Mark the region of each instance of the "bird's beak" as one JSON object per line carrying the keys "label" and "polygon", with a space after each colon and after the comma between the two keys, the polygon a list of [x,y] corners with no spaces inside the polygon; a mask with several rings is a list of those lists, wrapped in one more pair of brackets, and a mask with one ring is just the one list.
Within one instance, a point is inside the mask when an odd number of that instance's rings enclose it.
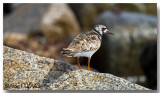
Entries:
{"label": "bird's beak", "polygon": [[108,31],[107,30],[107,34],[111,34],[114,35],[114,34]]}

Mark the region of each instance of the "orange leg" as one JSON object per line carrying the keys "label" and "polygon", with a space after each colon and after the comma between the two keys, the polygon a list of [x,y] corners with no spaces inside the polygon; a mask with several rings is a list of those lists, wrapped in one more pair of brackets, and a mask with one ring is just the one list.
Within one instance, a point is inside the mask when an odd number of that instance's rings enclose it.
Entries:
{"label": "orange leg", "polygon": [[80,68],[81,68],[79,60],[79,58],[77,58],[77,63],[79,67]]}
{"label": "orange leg", "polygon": [[90,71],[90,58],[88,58],[88,71]]}

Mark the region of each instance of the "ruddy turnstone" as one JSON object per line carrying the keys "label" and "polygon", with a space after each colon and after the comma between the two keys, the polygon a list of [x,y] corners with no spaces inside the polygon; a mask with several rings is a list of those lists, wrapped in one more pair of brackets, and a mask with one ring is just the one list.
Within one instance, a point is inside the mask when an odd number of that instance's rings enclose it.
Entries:
{"label": "ruddy turnstone", "polygon": [[112,34],[114,33],[109,32],[105,26],[103,25],[96,25],[91,31],[84,34],[78,35],[71,43],[68,48],[63,48],[63,51],[60,53],[64,56],[71,57],[77,57],[77,63],[80,69],[81,67],[79,61],[79,57],[88,57],[88,69],[90,72],[90,61],[93,54],[100,48],[102,40],[102,35],[105,33],[114,35]]}

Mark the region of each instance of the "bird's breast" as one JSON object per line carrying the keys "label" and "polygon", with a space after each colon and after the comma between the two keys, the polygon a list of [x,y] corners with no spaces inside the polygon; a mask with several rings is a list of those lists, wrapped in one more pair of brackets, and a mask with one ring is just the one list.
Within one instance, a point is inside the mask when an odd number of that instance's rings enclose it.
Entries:
{"label": "bird's breast", "polygon": [[90,57],[91,59],[91,56],[97,51],[95,50],[92,51],[80,52],[75,55],[78,57]]}

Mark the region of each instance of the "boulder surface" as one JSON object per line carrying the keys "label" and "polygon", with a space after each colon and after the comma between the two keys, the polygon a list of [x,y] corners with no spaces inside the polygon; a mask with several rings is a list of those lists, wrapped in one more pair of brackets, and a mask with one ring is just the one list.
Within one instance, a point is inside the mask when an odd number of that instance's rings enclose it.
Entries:
{"label": "boulder surface", "polygon": [[148,90],[148,88],[146,88],[137,84],[132,83],[124,79],[105,73],[100,73],[79,69],[76,67],[65,62],[63,62],[56,60],[44,57],[42,57],[23,51],[4,46],[3,51],[3,88],[6,90]]}

